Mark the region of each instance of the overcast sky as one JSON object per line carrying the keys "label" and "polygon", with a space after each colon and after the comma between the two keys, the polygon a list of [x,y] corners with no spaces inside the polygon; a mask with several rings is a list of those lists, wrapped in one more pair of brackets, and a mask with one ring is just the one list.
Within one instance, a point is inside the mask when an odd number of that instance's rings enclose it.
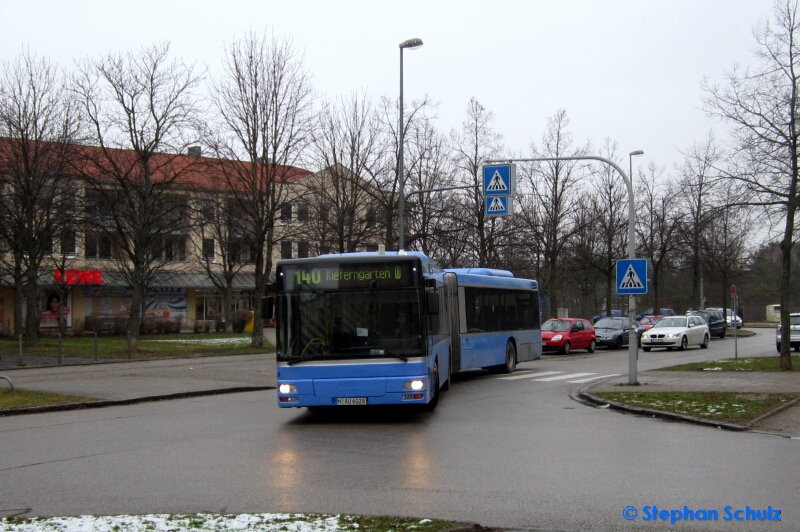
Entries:
{"label": "overcast sky", "polygon": [[74,60],[112,51],[136,51],[155,42],[170,41],[172,52],[187,62],[209,67],[211,74],[218,72],[225,44],[253,29],[291,37],[296,48],[303,53],[316,90],[324,97],[337,97],[364,90],[376,100],[381,94],[396,98],[399,92],[399,43],[414,36],[423,39],[424,47],[404,53],[404,97],[407,101],[427,95],[438,104],[439,128],[445,131],[461,126],[469,98],[474,97],[495,115],[495,126],[510,151],[527,155],[532,141],[539,143],[548,119],[560,109],[567,111],[576,143],[590,141],[598,153],[606,138],[616,141],[626,169],[630,150],[645,150],[636,166],[653,162],[670,170],[683,159],[679,151],[705,139],[711,130],[724,139],[724,126],[708,119],[702,110],[702,81],[705,76],[720,81],[733,64],[748,65],[752,60],[754,24],[772,15],[772,0],[735,0],[451,1],[381,0],[359,1],[203,1],[150,0],[58,1],[26,0],[3,4],[3,30],[0,34],[0,61],[14,60],[25,47],[70,69]]}

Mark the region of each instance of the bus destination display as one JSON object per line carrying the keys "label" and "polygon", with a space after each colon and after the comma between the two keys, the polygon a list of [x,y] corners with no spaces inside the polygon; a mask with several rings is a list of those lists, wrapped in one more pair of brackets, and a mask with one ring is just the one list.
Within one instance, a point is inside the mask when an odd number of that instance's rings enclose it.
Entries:
{"label": "bus destination display", "polygon": [[411,287],[416,285],[415,278],[416,273],[411,262],[391,263],[381,262],[379,263],[343,263],[321,264],[312,266],[288,265],[283,267],[283,282],[285,291],[312,289],[347,289],[392,288]]}

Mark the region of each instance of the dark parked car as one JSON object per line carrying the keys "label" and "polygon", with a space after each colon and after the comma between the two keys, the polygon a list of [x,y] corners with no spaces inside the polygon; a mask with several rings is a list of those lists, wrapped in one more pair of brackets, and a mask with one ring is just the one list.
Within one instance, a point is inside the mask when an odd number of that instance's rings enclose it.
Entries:
{"label": "dark parked car", "polygon": [[701,316],[708,326],[710,335],[725,339],[726,331],[726,321],[721,312],[716,310],[711,310],[708,309],[704,310],[693,311],[688,314]]}
{"label": "dark parked car", "polygon": [[[628,318],[618,317],[602,318],[594,325],[596,336],[597,347],[604,346],[611,348],[619,349],[629,344],[629,335]],[[643,328],[636,326],[637,341],[640,341]]]}
{"label": "dark parked car", "polygon": [[[657,315],[664,316],[672,316],[676,315],[675,310],[668,308],[660,308],[660,313]],[[649,308],[642,313],[637,315],[636,318],[637,321],[643,319],[641,318],[647,315],[652,315],[656,314],[653,308]]]}

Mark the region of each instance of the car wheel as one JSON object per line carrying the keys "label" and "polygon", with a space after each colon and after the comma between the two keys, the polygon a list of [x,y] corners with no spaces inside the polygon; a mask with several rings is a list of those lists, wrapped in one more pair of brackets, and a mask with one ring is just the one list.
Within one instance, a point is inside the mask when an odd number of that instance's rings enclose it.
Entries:
{"label": "car wheel", "polygon": [[707,349],[709,346],[709,335],[707,334],[705,335],[704,336],[704,340],[700,347],[703,349]]}
{"label": "car wheel", "polygon": [[782,344],[778,343],[776,345],[777,352],[780,353],[781,351],[781,345]]}
{"label": "car wheel", "polygon": [[592,339],[587,350],[590,353],[594,353],[596,349],[596,343],[595,339]]}
{"label": "car wheel", "polygon": [[562,354],[565,355],[569,355],[570,353],[571,346],[569,341],[566,341],[562,349]]}
{"label": "car wheel", "polygon": [[644,347],[642,348],[644,352],[649,352],[651,351],[651,347]]}
{"label": "car wheel", "polygon": [[726,329],[727,328],[723,327],[720,335],[718,336],[722,339],[724,339],[726,336]]}
{"label": "car wheel", "polygon": [[688,345],[688,340],[686,336],[684,336],[686,335],[682,336],[680,345],[679,350],[683,351],[687,349]]}
{"label": "car wheel", "polygon": [[622,336],[619,336],[617,341],[615,347],[617,350],[621,350],[623,346],[623,341]]}
{"label": "car wheel", "polygon": [[794,349],[796,352],[800,351],[800,346],[795,346]]}

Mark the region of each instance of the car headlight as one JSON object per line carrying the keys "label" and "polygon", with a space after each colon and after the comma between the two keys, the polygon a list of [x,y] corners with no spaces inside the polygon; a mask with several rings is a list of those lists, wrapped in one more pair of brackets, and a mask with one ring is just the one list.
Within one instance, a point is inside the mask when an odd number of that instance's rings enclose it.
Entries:
{"label": "car headlight", "polygon": [[562,335],[559,334],[552,337],[553,342],[554,341],[557,341],[562,339]]}
{"label": "car headlight", "polygon": [[671,333],[666,335],[668,336],[666,337],[671,338],[676,338],[680,336],[680,334],[676,333]]}

